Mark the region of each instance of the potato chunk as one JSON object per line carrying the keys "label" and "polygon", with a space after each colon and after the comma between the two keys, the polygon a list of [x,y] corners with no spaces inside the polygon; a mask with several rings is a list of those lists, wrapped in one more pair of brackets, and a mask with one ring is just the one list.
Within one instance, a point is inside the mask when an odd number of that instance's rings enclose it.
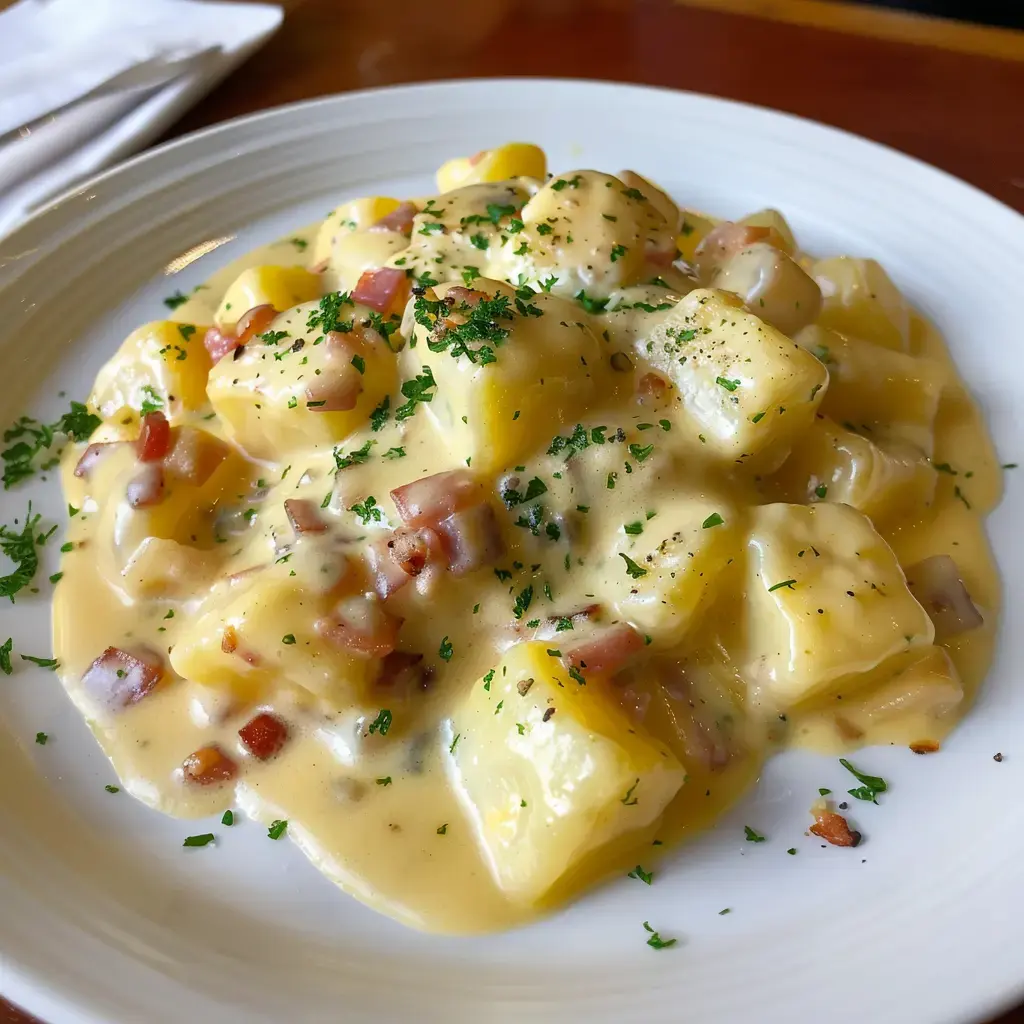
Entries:
{"label": "potato chunk", "polygon": [[[640,514],[642,533],[632,535],[626,532],[631,524],[624,524],[603,561],[606,568],[600,593],[613,601],[618,615],[632,623],[639,632],[650,637],[656,646],[672,646],[681,642],[728,577],[728,565],[740,553],[739,519],[730,502],[712,493],[688,494],[677,491],[659,501],[656,515],[646,522]],[[629,569],[622,555],[628,556],[643,572]]]}
{"label": "potato chunk", "polygon": [[829,371],[829,388],[822,401],[820,410],[838,422],[851,425],[858,430],[895,438],[914,444],[928,456],[933,452],[934,424],[946,378],[944,369],[932,360],[885,349],[856,337],[850,337],[816,324],[794,336],[794,340],[821,361]]}
{"label": "potato chunk", "polygon": [[264,265],[246,269],[227,289],[215,317],[216,326],[231,330],[247,311],[257,306],[268,305],[281,312],[319,296],[321,284],[319,276],[301,267]]}
{"label": "potato chunk", "polygon": [[[609,394],[624,374],[613,374],[604,347],[576,306],[553,295],[537,294],[517,307],[515,292],[503,283],[486,280],[475,282],[476,291],[438,286],[438,297],[452,296],[451,315],[467,322],[444,334],[418,321],[410,354],[419,365],[417,373],[429,366],[437,383],[435,398],[427,407],[455,463],[471,459],[472,469],[487,473],[513,464],[538,447],[545,447],[565,423],[573,423],[589,408]],[[490,337],[466,342],[472,357],[459,347],[458,337],[488,333]],[[426,311],[425,300],[417,299],[418,313],[432,323],[436,314]]]}
{"label": "potato chunk", "polygon": [[930,619],[910,593],[896,558],[865,516],[846,505],[823,503],[809,506],[774,504],[754,508],[748,547],[747,587],[748,675],[751,684],[764,689],[784,707],[807,698],[841,677],[865,673],[906,648],[931,644],[935,633]]}
{"label": "potato chunk", "polygon": [[[222,358],[209,374],[208,397],[223,422],[227,435],[251,455],[260,458],[280,458],[290,451],[337,444],[365,422],[375,407],[393,390],[396,380],[395,356],[379,331],[366,327],[370,311],[347,300],[329,314],[323,314],[324,306],[310,303],[295,308],[275,320],[270,330],[236,351],[237,358]],[[325,316],[329,326],[336,323],[346,330],[325,332]]]}
{"label": "potato chunk", "polygon": [[909,514],[923,512],[933,499],[936,485],[936,472],[921,450],[909,444],[893,441],[877,444],[868,437],[839,426],[829,419],[821,416],[796,445],[790,457],[776,475],[775,481],[785,499],[801,503],[825,500],[848,504],[867,514],[876,525]]}
{"label": "potato chunk", "polygon": [[339,647],[314,629],[314,622],[326,611],[332,600],[312,588],[301,576],[289,576],[289,566],[273,564],[237,582],[220,583],[205,603],[203,612],[190,620],[171,652],[171,664],[180,675],[211,688],[228,690],[239,700],[257,700],[284,680],[338,706],[354,703],[379,670],[379,660]]}
{"label": "potato chunk", "polygon": [[172,418],[181,412],[198,410],[206,404],[206,380],[212,363],[203,343],[205,327],[171,321],[156,321],[144,325],[132,332],[98,374],[88,404],[100,411],[104,418],[110,418],[119,409],[128,406],[137,411],[160,409]]}
{"label": "potato chunk", "polygon": [[483,150],[468,158],[457,158],[447,161],[437,172],[436,178],[438,191],[444,193],[466,185],[490,182],[498,182],[517,177],[528,177],[544,180],[547,174],[545,153],[539,147],[528,143],[508,143],[490,150]]}
{"label": "potato chunk", "polygon": [[450,769],[460,799],[470,818],[497,883],[510,900],[534,903],[583,856],[624,833],[647,826],[658,817],[684,781],[683,767],[667,747],[635,727],[596,680],[582,686],[568,675],[559,659],[547,654],[548,643],[530,642],[511,647],[497,668],[472,686],[452,717]]}
{"label": "potato chunk", "polygon": [[332,251],[338,240],[356,232],[365,232],[376,223],[398,208],[400,201],[392,197],[374,196],[347,201],[338,206],[325,218],[320,227],[314,244],[311,259],[311,265],[316,266],[331,257]]}
{"label": "potato chunk", "polygon": [[820,260],[811,267],[810,273],[820,287],[823,299],[819,323],[824,327],[844,332],[893,350],[906,351],[909,345],[910,325],[910,309],[904,298],[879,263],[874,260],[842,256]]}
{"label": "potato chunk", "polygon": [[699,435],[709,451],[724,460],[782,461],[794,440],[811,424],[829,375],[821,363],[775,329],[741,308],[733,295],[709,289],[698,289],[685,296],[655,329],[640,349],[654,368],[674,382],[678,393],[672,408],[681,428],[690,436]]}

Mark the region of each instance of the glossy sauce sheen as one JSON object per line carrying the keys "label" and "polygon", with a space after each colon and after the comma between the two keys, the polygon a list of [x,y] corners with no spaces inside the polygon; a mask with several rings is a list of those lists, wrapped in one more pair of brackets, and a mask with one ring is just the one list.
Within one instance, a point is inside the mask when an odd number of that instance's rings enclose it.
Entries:
{"label": "glossy sauce sheen", "polygon": [[[319,868],[356,898],[414,927],[443,933],[496,930],[543,912],[603,877],[645,864],[715,818],[754,781],[766,755],[789,743],[837,752],[873,743],[940,742],[968,705],[990,662],[1000,591],[982,520],[1000,497],[1000,470],[982,421],[935,332],[892,292],[851,291],[849,265],[791,254],[827,292],[823,313],[792,342],[752,318],[719,340],[718,331],[749,316],[729,294],[699,290],[733,279],[704,264],[699,279],[671,257],[702,262],[693,249],[715,222],[684,212],[642,179],[576,171],[548,181],[538,151],[513,145],[441,168],[438,197],[416,203],[411,233],[379,229],[398,201],[377,199],[345,204],[325,221],[224,268],[165,321],[141,329],[100,375],[89,402],[106,420],[92,440],[135,440],[144,407],[227,440],[232,452],[199,487],[170,482],[159,505],[132,510],[124,497],[140,469],[133,445],[109,450],[86,477],[73,475],[81,450],[67,453],[63,480],[74,515],[54,610],[55,649],[64,683],[133,796],[174,816],[201,817],[235,807],[268,824],[278,818]],[[364,353],[355,408],[319,413],[305,390],[341,372],[316,316],[322,294],[357,289],[362,272],[386,266],[437,282],[418,302],[444,295],[448,283],[509,299],[491,363],[430,348],[429,309],[396,305],[391,339],[343,330],[344,372]],[[390,491],[431,474],[466,468],[467,458],[497,523],[504,554],[463,575],[431,568],[382,602],[371,599],[366,547],[402,525]],[[903,569],[933,554],[950,554],[985,624],[932,645],[930,620],[904,590]],[[383,607],[400,620],[398,649],[424,656],[401,680],[381,680],[379,658],[334,647],[313,625],[340,601],[372,617]],[[160,686],[128,707],[112,707],[82,678],[106,647],[159,651],[167,668]],[[216,364],[207,387],[206,327],[232,331],[242,313],[263,303],[279,310],[268,330]],[[569,647],[619,628],[638,643],[611,671],[570,672]],[[235,779],[199,786],[182,777],[186,757],[214,744],[239,766]],[[265,759],[249,753],[238,731],[263,711],[287,725],[280,751]],[[398,423],[395,414],[426,364],[435,380],[432,398]],[[307,498],[316,530],[297,537],[284,502]],[[369,309],[342,303],[339,318],[369,325]],[[834,503],[844,496],[872,512],[869,521]],[[388,418],[378,430],[370,415],[388,395]],[[837,470],[829,450],[860,446]],[[473,313],[456,296],[450,307],[464,323]],[[767,354],[744,355],[755,334]]]}

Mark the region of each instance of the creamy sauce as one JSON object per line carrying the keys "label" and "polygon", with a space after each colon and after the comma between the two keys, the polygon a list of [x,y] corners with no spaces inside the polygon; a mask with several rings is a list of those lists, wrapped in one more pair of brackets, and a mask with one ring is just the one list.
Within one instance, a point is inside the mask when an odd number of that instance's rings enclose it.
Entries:
{"label": "creamy sauce", "polygon": [[[418,929],[462,933],[501,929],[552,908],[605,876],[645,863],[716,819],[755,779],[766,756],[786,743],[838,751],[875,743],[939,743],[968,706],[990,663],[1001,595],[982,520],[1000,497],[1000,469],[983,423],[935,331],[909,309],[869,261],[817,261],[796,251],[777,213],[747,219],[774,229],[769,243],[794,256],[783,268],[805,290],[803,266],[826,293],[821,313],[783,312],[797,344],[745,313],[733,296],[701,289],[742,272],[693,251],[715,222],[684,213],[644,179],[577,172],[546,183],[534,152],[523,167],[499,150],[440,171],[441,196],[419,200],[411,231],[370,229],[398,205],[382,198],[347,203],[324,221],[221,270],[167,320],[136,331],[100,375],[89,402],[106,420],[91,441],[135,441],[146,409],[230,443],[207,480],[168,476],[159,502],[134,509],[125,498],[141,473],[135,445],[107,448],[85,475],[74,475],[82,447],[64,456],[65,495],[75,509],[54,608],[54,644],[63,682],[133,796],[172,815],[197,818],[237,807],[266,824],[279,820],[319,868],[356,898]],[[488,513],[456,537],[456,553],[429,550],[426,569],[382,601],[367,552],[404,524],[391,490],[450,469],[473,474]],[[932,623],[906,589],[902,570],[934,554],[951,554],[984,624],[933,643]],[[126,707],[108,697],[93,665],[106,648],[159,653],[163,674],[157,687]],[[428,290],[373,321],[367,305],[320,300],[386,265]],[[402,677],[382,681],[380,654],[357,653],[322,626],[327,620],[366,636],[400,622],[392,647],[424,657]],[[279,311],[263,333],[210,368],[202,338],[212,324],[229,336],[242,313],[265,302]],[[454,283],[507,303],[460,356],[451,332],[472,319],[476,295],[439,304]],[[238,732],[261,710],[288,724],[284,746],[266,761],[252,755]],[[213,745],[231,760],[234,778],[201,785],[182,774],[188,755]],[[322,383],[357,380],[353,407],[321,411]],[[787,298],[757,286],[743,296],[753,314]],[[296,530],[284,506],[302,498],[314,529]],[[606,644],[624,628],[631,639],[624,653]],[[430,401],[412,397],[428,366]],[[445,568],[468,550],[469,571]],[[700,271],[671,261],[676,246]]]}

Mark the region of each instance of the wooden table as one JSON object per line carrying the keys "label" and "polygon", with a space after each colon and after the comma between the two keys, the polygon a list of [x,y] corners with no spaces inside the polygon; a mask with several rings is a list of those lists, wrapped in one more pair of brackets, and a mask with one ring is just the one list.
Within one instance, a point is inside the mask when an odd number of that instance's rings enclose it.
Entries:
{"label": "wooden table", "polygon": [[[434,0],[283,0],[287,15],[281,32],[269,45],[177,124],[168,137],[271,106],[356,88],[432,79],[509,75],[576,77],[635,82],[700,91],[777,108],[837,126],[890,145],[943,168],[1024,212],[1024,33],[952,23],[825,0]],[[0,1023],[23,1024],[32,1020],[0,999]],[[1003,1016],[997,1024],[1024,1024],[1024,1008]]]}

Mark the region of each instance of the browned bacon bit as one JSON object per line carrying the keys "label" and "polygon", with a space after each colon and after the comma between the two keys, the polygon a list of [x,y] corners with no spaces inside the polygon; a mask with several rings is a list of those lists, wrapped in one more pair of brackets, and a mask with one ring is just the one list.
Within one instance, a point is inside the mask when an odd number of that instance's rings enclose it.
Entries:
{"label": "browned bacon bit", "polygon": [[76,465],[74,472],[75,477],[87,477],[103,457],[113,452],[121,444],[117,442],[96,442],[88,445]]}
{"label": "browned bacon bit", "polygon": [[163,500],[165,491],[165,478],[163,465],[157,463],[145,463],[141,470],[127,485],[127,502],[134,509],[148,508],[157,505]]}
{"label": "browned bacon bit", "polygon": [[644,404],[657,404],[664,400],[670,387],[669,382],[657,373],[649,372],[641,376],[637,382],[637,388],[638,400]]}
{"label": "browned bacon bit", "polygon": [[182,425],[172,431],[170,451],[164,462],[168,474],[184,482],[197,487],[205,484],[228,456],[230,449],[228,445],[207,431]]}
{"label": "browned bacon bit", "polygon": [[164,677],[164,662],[160,655],[150,650],[141,649],[130,652],[114,647],[108,647],[91,665],[83,675],[82,682],[87,692],[97,700],[111,707],[126,707],[138,702],[155,689]]}
{"label": "browned bacon bit", "polygon": [[334,645],[360,655],[383,657],[392,652],[395,648],[402,619],[391,615],[374,599],[359,597],[342,602],[332,613],[317,620],[314,625],[316,632]]}
{"label": "browned bacon bit", "polygon": [[505,553],[505,543],[494,510],[489,503],[482,502],[454,513],[440,522],[436,528],[449,569],[454,575],[458,576],[494,563]]}
{"label": "browned bacon bit", "polygon": [[392,231],[407,235],[412,234],[413,220],[418,211],[415,205],[407,201],[402,203],[391,212],[380,219],[370,226],[369,231]]}
{"label": "browned bacon bit", "polygon": [[584,672],[602,675],[611,675],[623,668],[632,656],[644,646],[644,638],[626,623],[617,623],[600,629],[590,636],[572,645],[563,645],[563,661],[568,665]]}
{"label": "browned bacon bit", "polygon": [[309,499],[295,498],[285,499],[284,506],[287,517],[296,535],[300,536],[311,533],[324,533],[329,526],[321,517],[315,503]]}
{"label": "browned bacon bit", "polygon": [[542,721],[546,722],[550,720],[550,718],[554,716],[556,709],[553,707],[548,707],[545,711],[542,717]]}
{"label": "browned bacon bit", "polygon": [[240,646],[236,628],[231,625],[226,625],[223,630],[221,648],[223,653],[230,654],[235,653],[250,665],[258,665],[261,659],[258,654]]}
{"label": "browned bacon bit", "polygon": [[237,732],[243,745],[252,756],[263,761],[268,760],[281,750],[289,736],[289,730],[287,724],[277,716],[268,712],[260,712]]}
{"label": "browned bacon bit", "polygon": [[170,449],[171,439],[171,432],[169,423],[163,412],[155,411],[146,414],[142,420],[140,434],[136,444],[136,448],[139,460],[143,462],[151,462],[158,461],[164,458]]}
{"label": "browned bacon bit", "polygon": [[225,782],[235,778],[238,769],[234,761],[217,746],[209,745],[198,749],[189,755],[182,763],[183,776],[187,782],[203,786]]}
{"label": "browned bacon bit", "polygon": [[408,293],[408,278],[402,268],[383,268],[363,272],[351,294],[352,300],[368,307],[382,314],[393,312],[404,306]]}
{"label": "browned bacon bit", "polygon": [[941,749],[939,744],[936,740],[925,739],[910,743],[910,749],[916,754],[923,755],[937,752]]}
{"label": "browned bacon bit", "polygon": [[394,688],[405,686],[412,688],[422,688],[425,684],[426,673],[422,654],[402,651],[392,651],[383,658],[375,685],[386,688]]}
{"label": "browned bacon bit", "polygon": [[369,547],[371,567],[375,577],[375,588],[382,599],[398,591],[412,579],[422,574],[432,559],[436,561],[443,560],[440,542],[434,531],[426,528],[414,529],[398,529],[388,536],[375,540]]}
{"label": "browned bacon bit", "polygon": [[278,311],[271,304],[261,304],[250,309],[241,316],[236,324],[235,331],[238,346],[245,345],[255,335],[266,332],[278,315]]}
{"label": "browned bacon bit", "polygon": [[398,513],[403,522],[411,526],[434,526],[455,513],[478,502],[482,494],[482,488],[479,482],[469,471],[458,469],[436,474],[416,480],[396,488],[390,492]]}
{"label": "browned bacon bit", "polygon": [[827,810],[816,814],[816,823],[809,828],[811,833],[825,840],[832,845],[844,847],[855,847],[860,843],[862,838],[861,833],[850,829],[847,820],[841,815]]}
{"label": "browned bacon bit", "polygon": [[234,332],[220,329],[212,325],[206,332],[203,340],[204,346],[209,354],[213,363],[219,362],[221,358],[238,347],[239,342]]}
{"label": "browned bacon bit", "polygon": [[450,300],[454,304],[460,305],[464,304],[469,307],[473,307],[482,301],[488,299],[487,293],[479,290],[467,288],[462,286],[454,286],[447,291],[445,295],[445,300]]}

